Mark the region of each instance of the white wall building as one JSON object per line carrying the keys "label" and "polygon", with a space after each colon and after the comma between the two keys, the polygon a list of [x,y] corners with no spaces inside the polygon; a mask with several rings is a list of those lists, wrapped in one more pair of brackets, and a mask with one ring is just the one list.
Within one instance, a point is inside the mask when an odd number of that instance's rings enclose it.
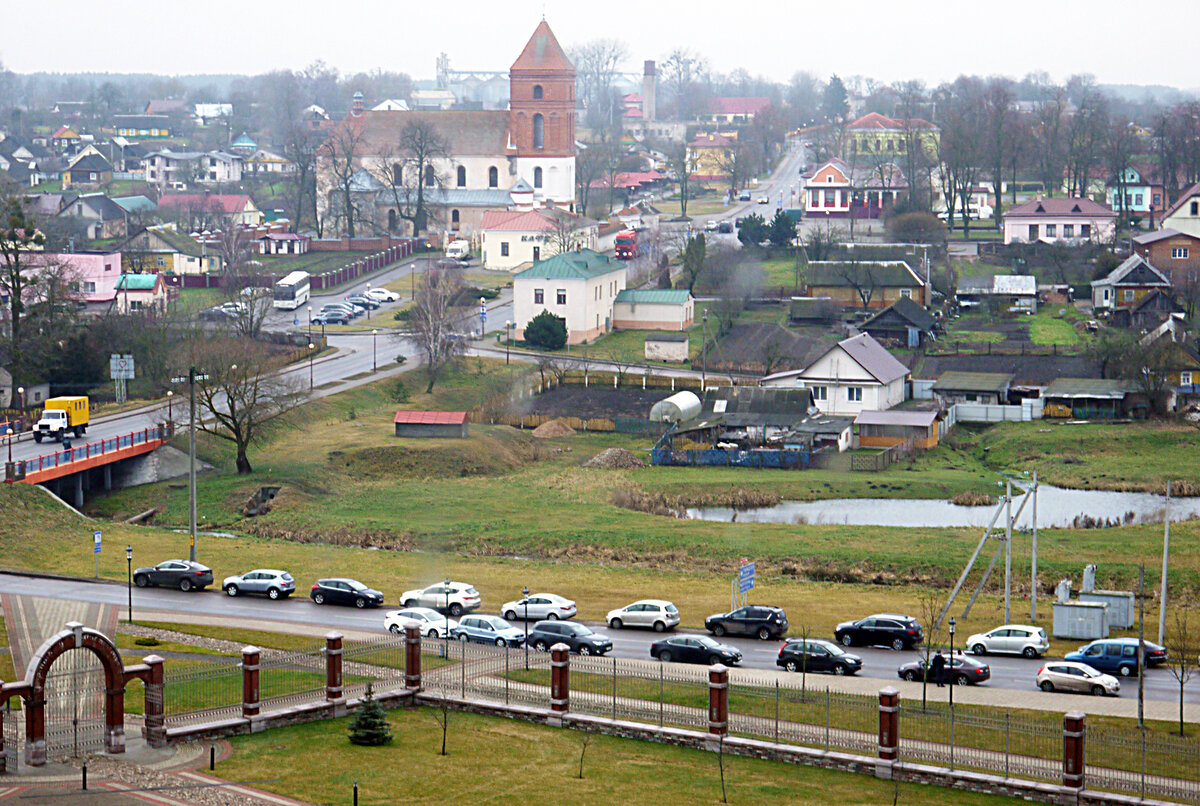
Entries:
{"label": "white wall building", "polygon": [[625,288],[626,269],[624,264],[589,249],[560,254],[539,262],[513,277],[514,337],[523,339],[525,328],[534,317],[546,310],[566,321],[569,344],[575,344],[590,341],[612,330],[613,308],[616,297]]}
{"label": "white wall building", "polygon": [[596,250],[598,222],[580,217],[556,208],[532,210],[489,210],[484,212],[480,229],[483,267],[487,269],[513,271],[551,256],[565,245],[569,248]]}
{"label": "white wall building", "polygon": [[236,183],[242,181],[244,162],[243,157],[219,151],[207,152],[175,152],[164,150],[148,154],[142,161],[146,172],[146,181],[161,187],[179,183],[197,182],[207,184]]}
{"label": "white wall building", "polygon": [[840,342],[805,369],[778,373],[764,377],[759,384],[765,387],[806,388],[811,391],[814,403],[821,412],[833,415],[857,415],[860,411],[885,410],[903,402],[908,369],[868,334],[863,333]]}

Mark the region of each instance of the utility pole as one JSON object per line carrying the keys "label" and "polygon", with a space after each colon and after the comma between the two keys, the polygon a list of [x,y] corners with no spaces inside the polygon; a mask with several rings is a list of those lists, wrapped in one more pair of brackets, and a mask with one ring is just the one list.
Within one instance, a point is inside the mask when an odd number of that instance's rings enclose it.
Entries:
{"label": "utility pole", "polygon": [[1005,584],[1004,599],[1005,623],[1011,623],[1011,565],[1012,519],[1011,502],[1012,504],[1011,480],[1007,480],[1006,485],[1006,503],[1005,560]]}
{"label": "utility pole", "polygon": [[1036,624],[1037,612],[1038,578],[1037,567],[1037,552],[1038,532],[1037,509],[1038,481],[1036,469],[1033,473],[1032,510],[1032,538],[1031,561],[1031,622]]}
{"label": "utility pole", "polygon": [[703,397],[706,386],[706,373],[707,363],[706,359],[707,341],[706,332],[708,313],[706,308],[702,315],[702,374],[701,397]]}
{"label": "utility pole", "polygon": [[1162,569],[1160,584],[1160,608],[1158,630],[1158,644],[1163,644],[1165,636],[1165,625],[1167,605],[1167,581],[1168,571],[1170,515],[1169,511],[1171,488],[1171,484],[1168,480],[1166,490],[1166,503],[1164,507],[1164,531]]}
{"label": "utility pole", "polygon": [[1145,726],[1144,721],[1144,603],[1145,569],[1143,563],[1139,568],[1139,583],[1138,600],[1139,604],[1138,625],[1137,670],[1138,676],[1138,728],[1144,730]]}

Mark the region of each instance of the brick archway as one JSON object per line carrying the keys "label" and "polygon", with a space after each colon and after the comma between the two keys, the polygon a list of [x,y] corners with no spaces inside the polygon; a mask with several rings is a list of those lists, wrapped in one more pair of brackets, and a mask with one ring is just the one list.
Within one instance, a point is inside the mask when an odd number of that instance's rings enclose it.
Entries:
{"label": "brick archway", "polygon": [[[145,735],[150,746],[161,746],[166,743],[163,719],[163,659],[157,655],[146,656],[144,663],[125,667],[117,647],[102,633],[77,622],[69,622],[65,629],[46,640],[31,658],[23,682],[7,683],[0,687],[0,697],[22,696],[25,714],[25,763],[30,766],[43,766],[47,760],[45,713],[45,689],[47,677],[54,662],[66,652],[76,649],[87,649],[100,660],[104,672],[105,688],[105,723],[104,748],[107,753],[123,753],[125,749],[124,716],[124,699],[126,683],[134,679],[142,679],[145,689]],[[0,744],[0,756],[6,758],[9,751]]]}

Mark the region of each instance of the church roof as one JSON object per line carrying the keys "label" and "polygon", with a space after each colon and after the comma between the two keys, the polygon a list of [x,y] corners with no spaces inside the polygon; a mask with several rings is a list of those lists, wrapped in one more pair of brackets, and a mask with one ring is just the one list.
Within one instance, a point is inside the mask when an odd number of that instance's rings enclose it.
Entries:
{"label": "church roof", "polygon": [[356,117],[349,117],[337,125],[356,128],[360,140],[354,150],[359,154],[384,154],[398,151],[398,136],[407,124],[420,122],[426,123],[447,140],[449,153],[456,157],[477,156],[496,156],[506,154],[509,146],[508,122],[509,114],[507,110],[477,110],[379,111],[369,110]]}
{"label": "church roof", "polygon": [[575,68],[561,47],[546,21],[542,20],[537,27],[528,43],[510,69],[514,71],[523,70],[543,71],[550,70],[568,71],[574,75]]}

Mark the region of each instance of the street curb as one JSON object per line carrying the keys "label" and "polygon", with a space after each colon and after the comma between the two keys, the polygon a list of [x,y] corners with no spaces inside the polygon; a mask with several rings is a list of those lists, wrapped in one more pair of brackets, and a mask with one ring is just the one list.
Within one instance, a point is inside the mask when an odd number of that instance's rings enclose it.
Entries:
{"label": "street curb", "polygon": [[0,568],[0,575],[33,579],[44,579],[69,582],[80,582],[93,584],[120,585],[119,581],[103,578],[85,578],[45,572],[33,572]]}

